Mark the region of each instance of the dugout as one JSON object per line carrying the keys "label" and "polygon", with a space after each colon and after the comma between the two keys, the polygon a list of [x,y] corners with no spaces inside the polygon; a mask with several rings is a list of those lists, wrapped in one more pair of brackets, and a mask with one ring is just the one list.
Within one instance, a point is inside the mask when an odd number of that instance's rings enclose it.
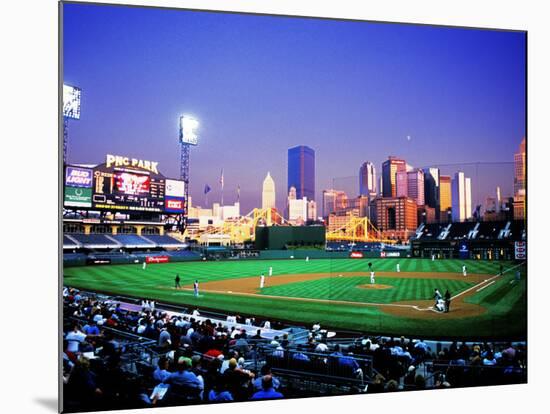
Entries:
{"label": "dugout", "polygon": [[255,248],[258,250],[278,250],[292,248],[320,248],[324,249],[326,240],[326,230],[325,226],[318,226],[258,226],[255,230]]}

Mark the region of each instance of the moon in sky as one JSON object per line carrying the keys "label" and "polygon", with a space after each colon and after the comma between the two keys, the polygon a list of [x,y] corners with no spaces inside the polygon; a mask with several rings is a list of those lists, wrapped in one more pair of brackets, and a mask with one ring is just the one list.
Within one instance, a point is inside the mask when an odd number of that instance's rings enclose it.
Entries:
{"label": "moon in sky", "polygon": [[411,136],[409,135],[406,136],[407,141],[410,141],[411,140]]}

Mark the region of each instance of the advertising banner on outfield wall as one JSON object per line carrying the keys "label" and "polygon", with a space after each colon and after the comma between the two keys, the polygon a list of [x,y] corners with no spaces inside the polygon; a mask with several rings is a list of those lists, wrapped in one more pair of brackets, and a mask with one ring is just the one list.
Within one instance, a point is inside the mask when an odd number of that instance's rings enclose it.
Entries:
{"label": "advertising banner on outfield wall", "polygon": [[381,251],[380,253],[380,257],[383,258],[391,258],[400,257],[401,255],[401,253],[397,251],[388,252],[384,251]]}
{"label": "advertising banner on outfield wall", "polygon": [[147,256],[146,259],[146,263],[165,263],[169,262],[169,256]]}
{"label": "advertising banner on outfield wall", "polygon": [[104,265],[111,264],[111,259],[107,258],[89,258],[86,260],[86,264],[91,265]]}

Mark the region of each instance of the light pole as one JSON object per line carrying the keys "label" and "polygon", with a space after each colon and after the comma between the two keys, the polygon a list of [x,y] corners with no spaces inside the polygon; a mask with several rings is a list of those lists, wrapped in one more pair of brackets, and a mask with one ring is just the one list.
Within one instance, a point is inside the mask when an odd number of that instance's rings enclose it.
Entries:
{"label": "light pole", "polygon": [[68,132],[68,128],[69,120],[71,119],[80,120],[81,89],[67,84],[63,84],[63,155],[63,164],[66,165],[68,156],[68,141],[69,137]]}
{"label": "light pole", "polygon": [[184,194],[185,200],[185,209],[182,218],[182,233],[184,232],[187,226],[188,209],[189,201],[189,169],[190,147],[198,145],[198,136],[196,131],[199,126],[199,122],[194,118],[188,115],[181,115],[179,121],[179,137],[181,149],[180,160],[180,178],[185,184]]}

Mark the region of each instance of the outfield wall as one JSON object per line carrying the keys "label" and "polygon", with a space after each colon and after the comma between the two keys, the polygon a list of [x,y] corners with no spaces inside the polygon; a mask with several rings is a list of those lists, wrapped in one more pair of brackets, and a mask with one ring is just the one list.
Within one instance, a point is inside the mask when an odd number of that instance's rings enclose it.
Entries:
{"label": "outfield wall", "polygon": [[267,249],[272,250],[282,249],[286,246],[295,246],[299,247],[310,246],[324,246],[326,241],[326,228],[323,226],[272,226],[266,227],[258,226],[255,230],[255,245],[256,249],[261,250]]}
{"label": "outfield wall", "polygon": [[[78,254],[70,253],[63,256],[63,267],[69,267],[90,265],[129,264],[134,264],[141,263],[148,257],[152,258],[159,257],[167,257],[167,262],[181,262],[202,260],[200,255],[186,256],[170,255],[169,253],[149,254],[143,253],[122,255],[118,254],[100,253],[89,256],[82,253]],[[313,249],[292,249],[284,250],[280,249],[278,250],[264,250],[258,251],[259,256],[243,257],[239,258],[233,257],[226,257],[214,258],[212,254],[207,253],[208,260],[254,260],[299,259],[304,260],[307,256],[311,259],[343,259],[350,258],[351,251],[332,251]],[[359,259],[364,259],[407,257],[407,251],[361,251]]]}
{"label": "outfield wall", "polygon": [[296,249],[296,250],[290,249],[292,250],[266,250],[260,251],[260,259],[288,259],[292,258],[299,259],[304,259],[308,257],[312,259],[330,259],[349,258],[349,252],[345,251],[344,252],[336,251],[332,252],[323,250],[310,250],[304,249],[300,250]]}
{"label": "outfield wall", "polygon": [[168,256],[168,262],[177,262],[196,261],[201,259],[199,255],[193,256],[174,256],[162,254],[163,255],[154,255],[140,254],[120,255],[98,254],[91,257],[89,257],[83,254],[70,254],[66,255],[63,255],[63,267],[70,267],[90,265],[131,264],[143,263],[148,257]]}
{"label": "outfield wall", "polygon": [[[268,250],[260,251],[260,259],[288,259],[292,258],[299,259],[304,259],[308,257],[312,259],[339,259],[350,258],[351,251],[338,251],[312,250],[303,249],[299,250],[290,249],[288,250]],[[382,258],[387,257],[389,258],[406,257],[406,252],[397,252],[365,251],[361,251],[362,258]]]}

